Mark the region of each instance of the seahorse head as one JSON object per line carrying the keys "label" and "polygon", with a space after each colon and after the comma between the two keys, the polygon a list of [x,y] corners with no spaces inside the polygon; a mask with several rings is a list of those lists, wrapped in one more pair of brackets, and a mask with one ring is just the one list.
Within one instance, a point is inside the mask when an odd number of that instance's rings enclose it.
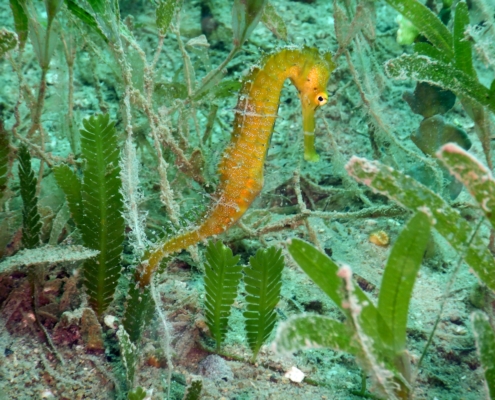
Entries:
{"label": "seahorse head", "polygon": [[291,77],[291,81],[295,85],[299,92],[302,107],[303,127],[305,138],[305,159],[309,161],[318,161],[319,157],[314,148],[315,112],[319,107],[327,103],[328,99],[328,94],[326,88],[331,72],[335,69],[335,65],[333,61],[330,53],[320,53],[317,49],[306,47],[301,51],[304,60],[297,75]]}

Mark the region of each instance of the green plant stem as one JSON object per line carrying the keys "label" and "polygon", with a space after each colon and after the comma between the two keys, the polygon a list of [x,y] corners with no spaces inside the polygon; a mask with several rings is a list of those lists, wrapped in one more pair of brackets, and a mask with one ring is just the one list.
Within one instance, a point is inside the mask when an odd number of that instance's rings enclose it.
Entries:
{"label": "green plant stem", "polygon": [[[184,76],[186,81],[186,85],[189,97],[191,97],[193,93],[194,87],[194,70],[191,63],[190,58],[185,48],[184,43],[181,37],[180,32],[180,18],[177,18],[176,22],[177,26],[171,25],[170,29],[176,36],[180,51],[183,59],[184,67]],[[198,140],[199,146],[202,150],[203,146],[202,138],[200,132],[196,109],[193,103],[190,112],[194,122],[196,133]]]}
{"label": "green plant stem", "polygon": [[240,50],[241,46],[234,46],[228,55],[222,63],[216,68],[207,75],[203,80],[200,87],[186,100],[190,100],[189,101],[199,95],[213,80],[217,79],[218,75],[222,74],[224,69],[228,63],[232,60],[239,50]]}
{"label": "green plant stem", "polygon": [[41,74],[40,82],[39,86],[37,99],[34,111],[32,109],[32,123],[30,129],[28,133],[28,137],[32,136],[36,130],[40,130],[41,135],[43,136],[43,133],[41,131],[41,115],[43,110],[46,91],[47,86],[46,81],[46,76],[49,69],[50,59],[49,48],[51,29],[52,25],[52,21],[49,21],[46,30],[44,48],[43,53],[40,60]]}
{"label": "green plant stem", "polygon": [[[115,44],[111,45],[111,48],[122,72],[125,90],[124,103],[126,114],[126,129],[127,137],[131,138],[133,134],[133,130],[131,122],[132,117],[131,106],[131,101],[142,109],[146,115],[150,125],[153,142],[157,154],[158,164],[158,169],[160,177],[161,200],[164,204],[167,210],[168,215],[173,224],[178,228],[179,222],[178,218],[179,208],[174,199],[172,190],[167,177],[168,164],[163,157],[160,140],[160,129],[162,126],[158,117],[155,113],[150,102],[151,96],[152,72],[146,73],[144,77],[145,89],[149,95],[146,97],[133,87],[131,68],[126,58],[120,34],[115,26],[114,29],[115,33],[118,38]],[[178,157],[181,164],[189,163],[183,152],[176,144],[171,137],[167,137],[167,142]],[[145,67],[145,71],[149,68],[143,50],[131,40],[130,45],[137,51],[141,58]],[[175,146],[169,144],[172,142]]]}
{"label": "green plant stem", "polygon": [[367,391],[367,381],[366,383],[367,378],[366,374],[364,370],[361,370],[361,387],[359,391],[351,390],[351,394],[364,398],[376,400],[380,400],[380,398],[372,394]]}
{"label": "green plant stem", "polygon": [[493,171],[493,167],[491,147],[491,126],[492,124],[488,113],[485,108],[468,98],[461,98],[461,103],[464,109],[471,118],[475,124],[474,128],[481,143],[488,167],[490,171]]}
{"label": "green plant stem", "polygon": [[[388,205],[384,206],[369,207],[358,211],[345,212],[333,211],[312,211],[308,210],[304,213],[300,213],[286,217],[270,224],[265,225],[255,230],[250,227],[246,230],[232,236],[232,240],[240,240],[251,237],[256,237],[260,238],[268,233],[277,232],[286,229],[293,229],[298,226],[304,224],[304,220],[310,217],[335,220],[336,219],[347,219],[374,218],[388,216],[388,217],[407,214],[407,211],[396,205]],[[250,215],[259,210],[253,210]],[[249,217],[245,219],[250,220]]]}
{"label": "green plant stem", "polygon": [[69,133],[69,139],[72,150],[74,154],[77,154],[77,148],[74,128],[73,123],[73,107],[74,103],[73,99],[74,85],[74,63],[76,54],[75,49],[73,46],[68,45],[68,42],[61,31],[61,37],[63,45],[64,53],[68,70],[68,95],[67,99],[68,103],[67,117],[67,122]]}
{"label": "green plant stem", "polygon": [[211,136],[219,107],[217,104],[213,103],[211,106],[210,111],[207,118],[207,122],[204,133],[202,139],[203,143],[207,143],[209,140]]}
{"label": "green plant stem", "polygon": [[[178,206],[174,202],[171,190],[166,176],[166,172],[168,165],[163,158],[160,146],[163,141],[167,148],[168,146],[176,157],[176,164],[180,171],[184,173],[193,179],[201,185],[205,185],[205,179],[201,174],[197,173],[189,161],[181,147],[177,144],[169,129],[163,122],[163,116],[160,116],[154,111],[151,96],[153,92],[153,71],[147,62],[146,57],[143,51],[135,41],[127,37],[123,38],[136,50],[142,61],[145,68],[144,79],[147,97],[143,96],[139,91],[135,89],[132,83],[132,76],[130,66],[127,62],[120,37],[116,44],[111,45],[112,52],[113,51],[123,73],[125,89],[125,100],[128,104],[127,110],[130,110],[130,106],[131,102],[145,113],[149,121],[159,165],[161,189],[164,194],[162,198],[170,215],[176,215],[178,212]],[[173,218],[174,225],[178,226],[178,218]]]}
{"label": "green plant stem", "polygon": [[165,37],[165,34],[160,33],[159,36],[158,46],[157,46],[154,58],[151,65],[151,71],[155,71],[156,67],[162,51]]}
{"label": "green plant stem", "polygon": [[[40,62],[41,72],[40,82],[39,86],[37,99],[34,110],[31,110],[32,114],[32,122],[27,137],[30,138],[37,130],[40,132],[41,144],[40,148],[44,153],[45,149],[45,136],[41,122],[41,116],[43,111],[47,87],[46,76],[49,69],[50,60],[49,47],[52,21],[49,21],[46,29],[44,53]],[[42,161],[39,168],[36,195],[39,195],[41,189],[41,185],[44,169],[44,162]]]}
{"label": "green plant stem", "polygon": [[40,329],[43,333],[51,351],[53,355],[55,355],[63,366],[65,365],[65,361],[61,355],[57,350],[50,336],[42,322],[39,317],[38,308],[39,310],[38,299],[39,296],[38,291],[38,282],[43,282],[43,276],[45,272],[45,268],[46,264],[39,265],[31,266],[28,274],[31,286],[32,298],[32,302],[33,312],[37,323]]}
{"label": "green plant stem", "polygon": [[[31,90],[26,83],[21,69],[19,65],[15,60],[11,53],[7,53],[5,57],[9,60],[10,63],[17,76],[19,82],[20,92],[22,92],[24,99],[26,99],[29,108],[34,107],[35,98]],[[22,60],[23,51],[21,51],[18,56],[19,60],[23,61]]]}
{"label": "green plant stem", "polygon": [[366,374],[364,370],[361,370],[361,395],[365,395],[367,386],[366,378]]}
{"label": "green plant stem", "polygon": [[164,352],[166,358],[168,371],[167,376],[167,399],[170,399],[171,389],[171,383],[173,367],[172,358],[172,350],[170,345],[171,339],[170,325],[167,320],[165,315],[162,310],[161,301],[159,294],[157,292],[154,280],[152,280],[151,283],[150,288],[153,300],[155,304],[155,309],[158,314],[164,330],[164,338],[160,343]]}
{"label": "green plant stem", "polygon": [[69,137],[72,147],[72,151],[77,155],[77,149],[73,119],[73,109],[74,101],[73,103],[74,80],[73,66],[73,62],[67,63],[68,67],[68,105],[67,120],[70,138]]}
{"label": "green plant stem", "polygon": [[177,43],[178,43],[181,54],[184,61],[184,76],[188,93],[188,97],[192,95],[194,87],[193,88],[194,82],[192,78],[194,72],[190,69],[191,65],[190,62],[190,58],[185,49],[184,43],[181,37],[180,32],[179,18],[177,18],[177,28],[173,25],[170,26],[170,30],[176,35]]}

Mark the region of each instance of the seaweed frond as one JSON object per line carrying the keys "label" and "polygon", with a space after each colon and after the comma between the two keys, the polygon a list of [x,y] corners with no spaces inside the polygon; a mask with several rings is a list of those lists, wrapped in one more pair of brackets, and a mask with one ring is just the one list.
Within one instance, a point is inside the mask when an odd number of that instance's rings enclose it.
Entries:
{"label": "seaweed frond", "polygon": [[134,386],[134,380],[137,363],[138,359],[137,348],[135,344],[131,341],[128,334],[122,325],[121,325],[116,333],[118,340],[123,362],[125,368],[126,374],[126,380],[129,388],[132,389]]}
{"label": "seaweed frond", "polygon": [[247,336],[248,343],[253,353],[252,360],[255,360],[262,345],[267,339],[273,330],[276,320],[275,307],[280,299],[280,295],[282,276],[282,272],[284,264],[280,248],[278,251],[274,246],[267,249],[259,249],[254,257],[251,257],[249,261],[250,266],[245,269],[245,275],[244,280],[245,284],[247,309],[244,313]]}
{"label": "seaweed frond", "polygon": [[471,317],[473,330],[480,359],[486,382],[487,390],[491,399],[495,398],[495,334],[489,321],[487,315],[478,311],[473,313]]}
{"label": "seaweed frond", "polygon": [[130,339],[133,343],[137,343],[141,337],[142,333],[151,320],[154,311],[153,300],[149,285],[145,288],[141,288],[137,282],[133,280],[130,282],[129,287],[123,320],[123,325]]}
{"label": "seaweed frond", "polygon": [[490,289],[495,290],[495,261],[484,241],[479,235],[474,238],[472,246],[465,248],[474,229],[470,224],[459,215],[458,211],[454,209],[438,195],[409,176],[375,161],[371,161],[353,156],[346,167],[347,171],[358,181],[370,187],[406,208],[413,210],[423,208],[428,210],[435,221],[435,230],[450,243],[453,248],[461,254],[465,252],[464,260]]}
{"label": "seaweed frond", "polygon": [[0,263],[0,275],[15,268],[23,266],[25,267],[33,265],[38,265],[46,263],[73,262],[90,258],[97,255],[98,251],[85,248],[84,246],[45,246],[34,249],[29,249],[21,250],[13,256],[9,257]]}
{"label": "seaweed frond", "polygon": [[114,292],[121,273],[120,258],[123,249],[124,231],[125,226],[122,214],[123,208],[122,196],[120,192],[121,184],[119,177],[120,169],[118,164],[119,158],[119,150],[114,122],[109,120],[109,116],[100,114],[89,118],[83,121],[84,129],[81,130],[81,146],[82,154],[86,161],[81,189],[83,213],[82,223],[80,228],[85,246],[101,251],[95,259],[89,260],[84,264],[84,282],[89,298],[90,303],[97,314],[101,315],[112,301]]}
{"label": "seaweed frond", "polygon": [[206,297],[205,298],[205,306],[206,322],[212,334],[216,341],[216,347],[219,349],[227,331],[228,321],[230,314],[232,305],[236,297],[240,280],[242,276],[242,266],[238,265],[240,256],[233,256],[231,249],[225,246],[219,241],[216,242],[210,241],[207,247],[206,252],[205,277],[204,277]]}
{"label": "seaweed frond", "polygon": [[62,164],[53,168],[53,172],[57,183],[63,191],[66,197],[69,209],[72,217],[77,227],[80,229],[83,223],[83,210],[82,203],[81,182],[74,171],[66,164]]}
{"label": "seaweed frond", "polygon": [[1,199],[7,187],[8,178],[9,174],[10,161],[10,150],[9,141],[7,133],[4,128],[2,121],[0,119],[0,199]]}
{"label": "seaweed frond", "polygon": [[38,209],[38,198],[36,194],[37,180],[31,166],[31,156],[26,146],[22,145],[19,148],[18,156],[19,164],[19,176],[20,192],[23,202],[23,208],[22,213],[23,217],[22,234],[22,242],[24,247],[30,249],[37,247],[40,242],[40,234],[42,226],[41,218]]}

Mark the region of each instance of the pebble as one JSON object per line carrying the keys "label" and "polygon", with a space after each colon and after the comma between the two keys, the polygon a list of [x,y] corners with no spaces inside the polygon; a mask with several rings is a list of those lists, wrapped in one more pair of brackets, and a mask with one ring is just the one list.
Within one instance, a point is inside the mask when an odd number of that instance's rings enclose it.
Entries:
{"label": "pebble", "polygon": [[304,379],[305,375],[302,371],[297,368],[298,367],[293,366],[290,370],[286,372],[284,376],[288,378],[293,382],[297,383],[301,383]]}
{"label": "pebble", "polygon": [[224,359],[217,355],[210,355],[199,363],[198,368],[198,373],[203,376],[207,378],[211,379],[215,381],[221,380],[226,381],[232,381],[234,377],[233,372]]}
{"label": "pebble", "polygon": [[117,319],[115,316],[111,315],[107,315],[104,317],[104,321],[105,325],[112,329],[116,329],[117,325]]}

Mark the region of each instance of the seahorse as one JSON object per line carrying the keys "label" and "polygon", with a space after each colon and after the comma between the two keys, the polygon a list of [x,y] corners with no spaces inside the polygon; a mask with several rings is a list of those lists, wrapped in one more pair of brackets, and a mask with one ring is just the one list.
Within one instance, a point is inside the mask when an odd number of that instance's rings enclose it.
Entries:
{"label": "seahorse", "polygon": [[281,91],[285,80],[289,79],[298,90],[302,108],[304,139],[304,159],[310,161],[318,161],[319,157],[314,146],[315,110],[326,103],[328,99],[326,88],[331,73],[335,67],[330,53],[321,53],[315,48],[304,47],[300,49],[287,48],[266,56],[262,62],[262,67],[253,67],[243,82],[236,108],[232,135],[219,163],[218,169],[220,180],[211,205],[199,225],[195,228],[163,242],[153,248],[145,257],[138,269],[137,278],[142,288],[149,284],[152,274],[164,256],[174,253],[195,244],[208,237],[225,232],[240,219],[261,191],[263,184],[263,173],[265,161],[278,110]]}

